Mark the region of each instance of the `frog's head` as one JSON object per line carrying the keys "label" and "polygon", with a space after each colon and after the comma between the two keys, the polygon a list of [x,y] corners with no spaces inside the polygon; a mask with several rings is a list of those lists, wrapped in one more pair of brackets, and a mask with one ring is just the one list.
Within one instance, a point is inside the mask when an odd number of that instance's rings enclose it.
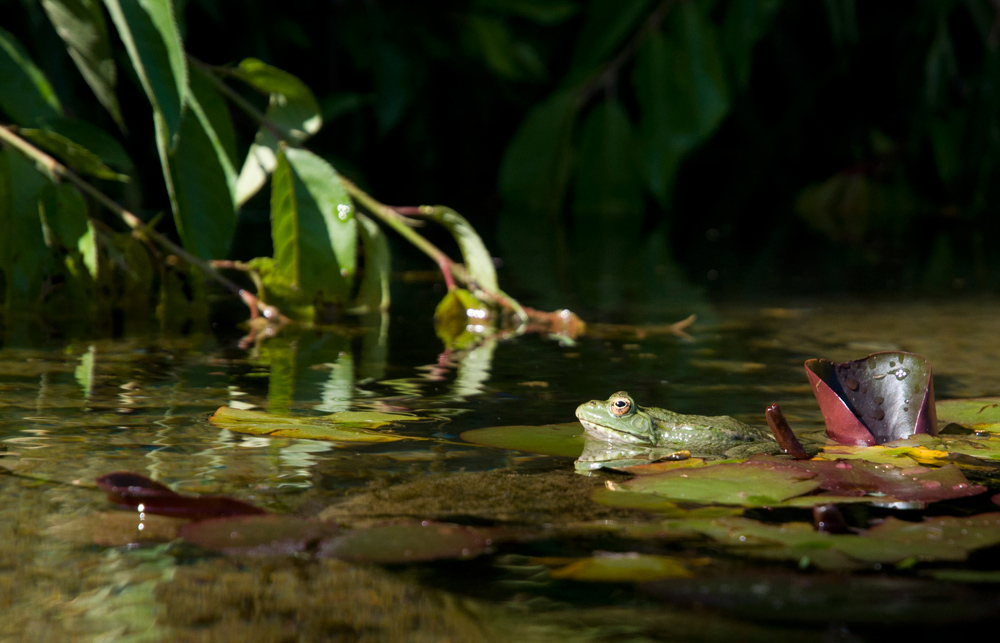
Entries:
{"label": "frog's head", "polygon": [[656,445],[656,438],[653,422],[649,415],[633,401],[627,392],[619,391],[604,401],[594,400],[580,405],[576,410],[576,415],[588,435],[597,439],[636,444]]}

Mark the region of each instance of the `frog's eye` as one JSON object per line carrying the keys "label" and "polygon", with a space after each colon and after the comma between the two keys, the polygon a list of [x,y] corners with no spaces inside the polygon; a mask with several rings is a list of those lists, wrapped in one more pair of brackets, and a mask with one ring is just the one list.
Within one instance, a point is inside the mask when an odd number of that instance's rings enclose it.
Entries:
{"label": "frog's eye", "polygon": [[612,400],[609,408],[612,415],[620,417],[625,415],[632,409],[632,402],[627,398],[619,397]]}

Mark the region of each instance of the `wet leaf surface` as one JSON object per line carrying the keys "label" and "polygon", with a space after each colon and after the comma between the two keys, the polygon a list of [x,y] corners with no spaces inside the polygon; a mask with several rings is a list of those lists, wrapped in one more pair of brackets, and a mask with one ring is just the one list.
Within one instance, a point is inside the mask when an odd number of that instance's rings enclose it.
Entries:
{"label": "wet leaf surface", "polygon": [[128,472],[114,472],[98,477],[95,482],[105,492],[109,501],[118,506],[127,509],[135,509],[142,513],[181,517],[197,520],[208,518],[265,514],[264,510],[239,500],[224,496],[192,496],[176,493],[164,485],[139,474]]}
{"label": "wet leaf surface", "polygon": [[1000,398],[991,397],[987,398],[977,398],[946,400],[937,403],[937,414],[940,427],[951,423],[956,423],[970,428],[976,431],[986,431],[992,433],[1000,433]]}
{"label": "wet leaf surface", "polygon": [[576,457],[580,455],[584,447],[583,427],[578,421],[566,423],[536,426],[504,426],[470,430],[461,434],[461,439],[480,445],[521,451],[545,455]]}
{"label": "wet leaf surface", "polygon": [[971,471],[1000,473],[1000,438],[989,436],[931,436],[922,434],[876,446],[858,447],[843,445],[827,445],[819,456],[823,458],[862,459],[870,462],[894,464],[898,466],[906,466],[910,462],[931,466],[941,466],[952,464]]}
{"label": "wet leaf surface", "polygon": [[215,426],[239,433],[275,437],[354,442],[386,442],[402,440],[407,437],[374,431],[373,429],[394,425],[402,421],[419,420],[417,416],[401,413],[357,412],[344,411],[317,417],[285,417],[261,411],[236,409],[229,407],[220,407],[209,419]]}
{"label": "wet leaf surface", "polygon": [[805,362],[806,373],[824,417],[828,436],[842,444],[865,445],[880,444],[918,433],[937,434],[933,384],[930,364],[923,356],[901,352],[881,352],[871,354],[867,358],[836,364],[824,359],[812,359]]}

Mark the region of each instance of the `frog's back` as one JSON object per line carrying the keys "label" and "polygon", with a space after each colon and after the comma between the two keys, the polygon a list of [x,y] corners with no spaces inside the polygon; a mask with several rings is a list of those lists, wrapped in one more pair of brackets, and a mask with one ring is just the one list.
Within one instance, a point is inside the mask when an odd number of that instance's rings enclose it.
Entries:
{"label": "frog's back", "polygon": [[706,416],[678,414],[665,409],[648,408],[644,409],[654,421],[657,431],[656,446],[681,450],[688,450],[694,455],[726,455],[730,451],[754,453],[772,453],[780,450],[776,442],[769,431],[745,423],[730,416]]}

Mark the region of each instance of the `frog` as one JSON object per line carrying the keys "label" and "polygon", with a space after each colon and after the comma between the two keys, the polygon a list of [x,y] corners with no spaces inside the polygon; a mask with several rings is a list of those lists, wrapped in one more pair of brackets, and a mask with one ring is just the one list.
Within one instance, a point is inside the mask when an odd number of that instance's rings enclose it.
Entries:
{"label": "frog", "polygon": [[639,406],[627,392],[619,391],[605,400],[593,400],[577,406],[576,416],[583,426],[587,438],[637,447],[684,454],[690,457],[725,458],[743,460],[757,454],[782,454],[782,449],[769,430],[753,426],[729,416],[682,415],[662,408]]}

